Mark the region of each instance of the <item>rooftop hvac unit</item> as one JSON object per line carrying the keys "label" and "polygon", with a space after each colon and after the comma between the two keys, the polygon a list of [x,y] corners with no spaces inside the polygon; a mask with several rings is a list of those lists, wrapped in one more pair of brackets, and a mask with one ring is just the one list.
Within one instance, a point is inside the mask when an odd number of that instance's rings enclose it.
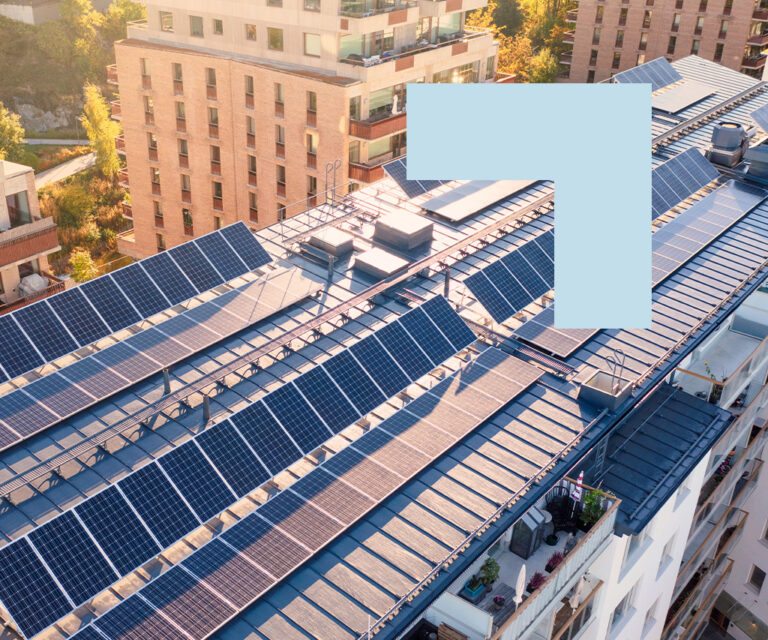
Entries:
{"label": "rooftop hvac unit", "polygon": [[730,167],[736,166],[741,160],[748,146],[748,134],[741,124],[730,122],[717,122],[713,130],[710,147],[706,151],[706,158],[714,163]]}
{"label": "rooftop hvac unit", "polygon": [[378,242],[386,244],[403,251],[407,251],[431,241],[433,234],[433,223],[418,215],[404,212],[394,212],[377,219],[375,224],[374,239]]}

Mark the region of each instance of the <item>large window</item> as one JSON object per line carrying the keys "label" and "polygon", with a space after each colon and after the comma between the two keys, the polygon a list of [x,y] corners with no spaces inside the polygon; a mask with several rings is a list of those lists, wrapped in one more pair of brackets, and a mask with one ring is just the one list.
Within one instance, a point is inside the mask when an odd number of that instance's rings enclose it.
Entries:
{"label": "large window", "polygon": [[438,83],[478,83],[479,61],[471,63],[468,63],[452,69],[449,69],[433,74],[433,82]]}
{"label": "large window", "polygon": [[31,216],[27,194],[23,191],[18,193],[10,195],[6,197],[6,202],[9,214],[10,222],[12,228],[21,225],[31,223]]}
{"label": "large window", "polygon": [[283,41],[283,30],[275,28],[267,28],[268,36],[268,45],[269,49],[273,50],[282,51],[284,46]]}
{"label": "large window", "polygon": [[190,24],[190,35],[197,37],[203,37],[204,35],[203,18],[200,16],[189,16]]}
{"label": "large window", "polygon": [[753,587],[759,592],[762,588],[766,575],[765,571],[763,571],[759,566],[753,565],[750,573],[749,580],[749,584]]}
{"label": "large window", "polygon": [[159,15],[160,27],[162,31],[169,32],[173,32],[174,28],[173,19],[173,15],[171,12],[163,11],[159,11]]}
{"label": "large window", "polygon": [[304,54],[308,56],[320,57],[322,51],[321,44],[321,38],[319,34],[304,33]]}
{"label": "large window", "polygon": [[612,613],[609,625],[609,629],[612,631],[616,629],[622,620],[624,620],[630,611],[631,610],[634,597],[635,587],[633,587],[619,603]]}

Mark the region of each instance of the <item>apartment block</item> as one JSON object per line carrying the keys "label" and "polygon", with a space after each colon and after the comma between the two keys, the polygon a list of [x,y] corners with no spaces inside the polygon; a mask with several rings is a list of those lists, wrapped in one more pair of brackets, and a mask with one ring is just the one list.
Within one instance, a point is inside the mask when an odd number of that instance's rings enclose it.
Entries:
{"label": "apartment block", "polygon": [[578,0],[567,15],[573,29],[565,34],[564,40],[571,48],[561,56],[560,82],[600,82],[617,73],[660,57],[665,57],[671,61],[693,54],[755,77],[762,77],[766,62],[764,51],[768,42],[768,2],[761,0]]}
{"label": "apartment block", "polygon": [[33,168],[0,159],[0,314],[4,313],[62,290],[65,284],[49,273],[47,256],[60,249],[57,236],[56,226],[52,218],[42,218],[40,214]]}
{"label": "apartment block", "polygon": [[179,2],[147,3],[147,22],[129,26],[127,39],[116,44],[116,66],[108,71],[120,94],[111,111],[125,129],[117,144],[128,164],[120,177],[132,195],[126,213],[134,227],[119,238],[120,251],[139,258],[240,220],[261,228],[326,200],[326,191],[335,186],[338,195],[384,177],[383,164],[406,153],[406,85],[415,82],[478,82],[495,80],[496,46],[489,31],[465,28],[465,12],[484,6],[484,0],[431,0],[384,2],[333,0],[265,0],[249,5],[227,1],[213,7]]}

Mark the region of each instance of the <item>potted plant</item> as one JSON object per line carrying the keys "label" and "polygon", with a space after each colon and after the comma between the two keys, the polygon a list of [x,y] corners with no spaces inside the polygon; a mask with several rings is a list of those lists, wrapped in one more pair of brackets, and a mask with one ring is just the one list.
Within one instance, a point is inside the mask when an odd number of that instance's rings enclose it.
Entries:
{"label": "potted plant", "polygon": [[481,568],[481,574],[483,583],[489,587],[499,578],[499,563],[494,559],[488,556]]}
{"label": "potted plant", "polygon": [[505,602],[505,596],[501,595],[494,595],[493,598],[493,610],[498,611],[504,606]]}
{"label": "potted plant", "polygon": [[547,578],[541,572],[535,572],[531,577],[529,581],[526,589],[529,593],[533,593],[537,589],[543,585]]}
{"label": "potted plant", "polygon": [[550,573],[561,564],[564,559],[563,553],[559,552],[554,552],[550,557],[544,569],[549,573]]}
{"label": "potted plant", "polygon": [[486,587],[482,579],[478,575],[474,575],[466,582],[463,588],[463,594],[468,601],[475,602],[480,598],[484,592]]}
{"label": "potted plant", "polygon": [[554,533],[548,535],[545,539],[545,543],[550,546],[554,546],[557,544],[558,540],[558,536]]}
{"label": "potted plant", "polygon": [[592,527],[600,518],[604,512],[602,505],[603,492],[593,489],[585,492],[583,500],[582,511],[579,518],[579,528],[583,531],[588,532]]}

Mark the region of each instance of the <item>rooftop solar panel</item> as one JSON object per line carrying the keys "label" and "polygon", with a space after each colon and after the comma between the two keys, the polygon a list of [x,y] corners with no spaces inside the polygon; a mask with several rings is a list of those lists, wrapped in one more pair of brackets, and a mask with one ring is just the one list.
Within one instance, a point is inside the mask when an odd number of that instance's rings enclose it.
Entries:
{"label": "rooftop solar panel", "polygon": [[294,440],[305,453],[311,452],[321,444],[332,436],[333,432],[325,425],[321,421],[301,395],[293,384],[289,383],[275,390],[263,398],[263,402],[274,416],[292,436]]}
{"label": "rooftop solar panel", "polygon": [[144,270],[140,262],[112,272],[111,276],[123,292],[139,311],[143,317],[147,318],[170,307],[171,303],[152,281]]}
{"label": "rooftop solar panel", "polygon": [[362,416],[384,402],[386,398],[373,380],[364,370],[349,351],[342,351],[328,360],[322,365],[340,387]]}
{"label": "rooftop solar panel", "polygon": [[407,177],[407,159],[404,157],[382,165],[384,170],[398,185],[403,192],[410,198],[416,197],[423,194],[448,182],[439,180],[409,180]]}
{"label": "rooftop solar panel", "polygon": [[94,398],[83,391],[78,387],[72,384],[69,380],[58,373],[52,373],[31,383],[23,388],[23,391],[52,411],[60,416],[71,415],[92,403]]}
{"label": "rooftop solar panel", "polygon": [[94,279],[81,285],[80,289],[85,295],[102,318],[108,325],[113,333],[138,322],[142,319],[134,307],[123,294],[108,274],[103,277]]}
{"label": "rooftop solar panel", "polygon": [[368,337],[350,347],[350,352],[376,383],[386,396],[390,397],[398,393],[409,384],[409,379],[387,351],[382,346],[380,342],[373,335]]}
{"label": "rooftop solar panel", "polygon": [[564,358],[568,356],[596,333],[599,329],[562,329],[554,327],[554,305],[551,305],[519,327],[515,332],[516,336],[553,354]]}
{"label": "rooftop solar panel", "polygon": [[442,333],[451,343],[457,351],[464,349],[475,341],[476,337],[469,327],[465,324],[443,296],[435,296],[424,303],[421,308],[431,319]]}
{"label": "rooftop solar panel", "polygon": [[219,232],[218,233],[208,234],[196,240],[195,243],[201,251],[215,267],[224,279],[228,281],[240,276],[249,270],[247,266],[224,239]]}
{"label": "rooftop solar panel", "polygon": [[17,310],[13,315],[24,332],[35,345],[45,360],[50,361],[78,349],[78,345],[44,299],[36,303]]}
{"label": "rooftop solar panel", "polygon": [[17,390],[3,396],[0,406],[0,421],[20,436],[24,437],[41,430],[56,422],[58,418],[55,414],[45,408],[33,398],[21,390]]}
{"label": "rooftop solar panel", "polygon": [[750,116],[755,123],[766,133],[768,133],[768,105],[765,105],[751,112]]}
{"label": "rooftop solar panel", "polygon": [[158,367],[155,362],[125,343],[121,342],[97,352],[90,357],[115,371],[119,371],[121,376],[125,377],[131,382],[135,382],[148,376],[157,371]]}
{"label": "rooftop solar panel", "polygon": [[279,423],[275,419],[262,402],[256,402],[233,415],[230,419],[243,437],[270,471],[272,475],[276,475],[295,461],[301,458],[302,452]]}
{"label": "rooftop solar panel", "polygon": [[68,640],[105,640],[105,636],[102,635],[96,628],[91,626],[88,626],[83,628]]}
{"label": "rooftop solar panel", "polygon": [[317,412],[328,427],[335,433],[345,428],[358,419],[360,415],[350,403],[345,396],[322,367],[315,367],[297,378],[294,382],[299,390],[310,404]]}
{"label": "rooftop solar panel", "polygon": [[[154,360],[162,366],[166,366],[175,362],[192,353],[192,351],[180,342],[173,339],[156,328],[150,328],[134,335],[127,339],[124,343],[144,355]],[[171,320],[178,321],[184,316],[178,316]]]}
{"label": "rooftop solar panel", "polygon": [[431,370],[433,366],[423,350],[410,336],[398,320],[383,327],[376,332],[375,336],[398,363],[411,380],[416,380]]}
{"label": "rooftop solar panel", "polygon": [[247,266],[249,270],[253,270],[263,266],[272,261],[271,257],[254,236],[246,227],[243,223],[237,223],[219,230],[222,236]]}
{"label": "rooftop solar panel", "polygon": [[400,322],[412,339],[420,345],[435,366],[443,362],[455,354],[456,350],[453,346],[421,308],[417,307],[401,317]]}
{"label": "rooftop solar panel", "polygon": [[80,345],[85,346],[111,333],[109,328],[87,300],[80,288],[74,288],[50,297],[47,300],[51,307]]}
{"label": "rooftop solar panel", "polygon": [[342,525],[306,502],[298,496],[290,492],[283,492],[267,502],[258,509],[257,514],[271,523],[280,527],[283,531],[288,532],[300,542],[310,549],[315,550],[342,529]]}
{"label": "rooftop solar panel", "polygon": [[223,279],[211,263],[193,242],[189,242],[177,246],[169,250],[168,254],[179,266],[183,272],[200,292],[211,289],[223,283]]}
{"label": "rooftop solar panel", "polygon": [[152,281],[162,292],[171,304],[175,305],[194,297],[198,292],[167,253],[160,253],[144,260],[141,265]]}
{"label": "rooftop solar panel", "polygon": [[695,148],[691,148],[667,161],[652,171],[652,195],[653,211],[652,218],[655,219],[684,200],[703,187],[719,177],[719,171]]}
{"label": "rooftop solar panel", "polygon": [[474,180],[457,186],[445,193],[441,194],[426,201],[421,205],[424,210],[435,214],[449,221],[458,223],[506,198],[525,189],[536,182],[532,180],[502,180],[494,181]]}
{"label": "rooftop solar panel", "polygon": [[14,319],[12,314],[0,316],[0,364],[8,377],[13,378],[44,364],[44,360],[24,334]]}
{"label": "rooftop solar panel", "polygon": [[616,83],[650,83],[654,92],[660,89],[683,79],[681,75],[672,66],[665,58],[658,58],[641,65],[616,74],[612,77]]}
{"label": "rooftop solar panel", "polygon": [[61,369],[60,374],[95,398],[104,398],[123,388],[128,385],[128,380],[117,374],[93,358],[85,358]]}
{"label": "rooftop solar panel", "polygon": [[92,624],[109,640],[189,640],[188,636],[166,619],[160,616],[154,616],[155,608],[138,595],[133,595],[95,620]]}
{"label": "rooftop solar panel", "polygon": [[702,100],[716,93],[716,88],[706,84],[689,79],[684,79],[681,83],[666,90],[658,93],[652,96],[652,108],[673,114],[685,109]]}

